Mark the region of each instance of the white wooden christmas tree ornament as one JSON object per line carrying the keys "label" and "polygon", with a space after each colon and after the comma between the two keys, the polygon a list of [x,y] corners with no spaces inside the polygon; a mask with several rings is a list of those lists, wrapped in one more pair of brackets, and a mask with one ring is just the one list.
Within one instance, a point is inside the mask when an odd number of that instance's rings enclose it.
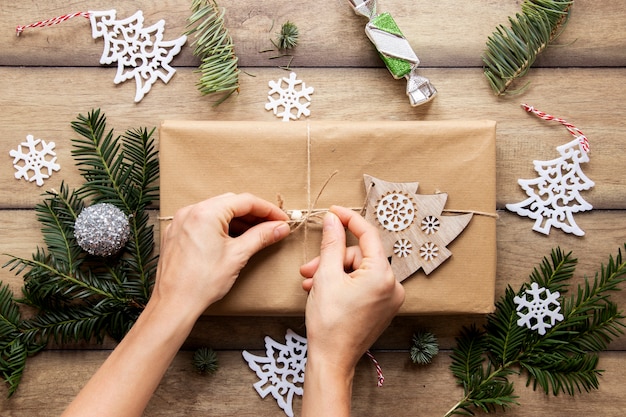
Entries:
{"label": "white wooden christmas tree ornament", "polygon": [[588,162],[589,142],[582,132],[566,121],[549,115],[535,109],[531,106],[523,105],[524,109],[545,120],[554,120],[564,125],[576,139],[556,148],[560,156],[554,159],[546,161],[533,161],[534,167],[539,176],[533,179],[519,179],[518,183],[529,197],[518,203],[506,205],[507,209],[535,220],[533,230],[548,235],[552,226],[577,236],[584,236],[584,232],[577,224],[574,218],[574,213],[592,210],[592,205],[581,196],[581,191],[590,190],[595,184],[583,172],[580,164]]}
{"label": "white wooden christmas tree ornament", "polygon": [[23,33],[25,29],[50,26],[58,24],[79,16],[90,20],[93,38],[103,38],[105,46],[99,63],[107,65],[117,63],[117,71],[113,83],[118,84],[130,79],[134,79],[136,83],[135,102],[140,102],[159,78],[167,84],[176,71],[170,64],[172,60],[181,50],[187,39],[185,35],[171,41],[164,41],[163,36],[165,28],[165,21],[161,19],[157,23],[145,28],[143,12],[139,10],[130,17],[123,19],[117,19],[115,9],[107,11],[89,11],[72,13],[33,23],[16,27],[16,32],[18,36]]}

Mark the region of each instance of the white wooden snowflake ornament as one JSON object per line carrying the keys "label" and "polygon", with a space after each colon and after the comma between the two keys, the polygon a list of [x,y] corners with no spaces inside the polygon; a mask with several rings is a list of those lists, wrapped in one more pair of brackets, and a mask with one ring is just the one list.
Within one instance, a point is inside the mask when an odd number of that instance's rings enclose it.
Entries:
{"label": "white wooden snowflake ornament", "polygon": [[269,393],[273,396],[282,410],[290,417],[294,416],[292,403],[294,395],[302,395],[307,351],[307,339],[288,329],[285,336],[285,344],[278,343],[267,335],[265,339],[266,356],[256,356],[244,350],[242,354],[248,365],[256,374],[259,379],[253,386],[259,395],[264,399]]}
{"label": "white wooden snowflake ornament", "polygon": [[428,275],[453,254],[447,247],[465,228],[472,218],[472,214],[450,215],[443,215],[447,194],[441,193],[430,195],[417,194],[419,182],[401,183],[387,182],[368,175],[364,175],[367,198],[365,219],[379,227],[386,255],[391,259],[391,266],[397,279],[401,282],[421,268]]}
{"label": "white wooden snowflake ornament", "polygon": [[[522,298],[518,296],[514,297],[514,301],[517,306],[517,314],[519,318],[517,322],[518,326],[527,327],[532,330],[536,330],[541,335],[545,335],[547,329],[551,328],[558,322],[563,320],[564,318],[560,311],[560,303],[558,300],[561,294],[557,291],[552,293],[546,288],[540,288],[536,282],[533,282],[530,289],[526,290]],[[527,295],[531,297],[529,301]]]}
{"label": "white wooden snowflake ornament", "polygon": [[[49,178],[53,171],[59,171],[60,165],[56,163],[56,154],[53,150],[55,146],[55,142],[47,142],[41,139],[34,139],[33,135],[26,135],[27,141],[20,144],[17,149],[9,152],[10,156],[14,158],[13,165],[16,170],[14,178],[19,179],[23,178],[31,182],[35,181],[38,186],[42,186],[45,179]],[[23,147],[27,148],[24,151]]]}
{"label": "white wooden snowflake ornament", "polygon": [[291,72],[289,77],[283,77],[277,81],[271,80],[269,83],[270,90],[268,94],[268,101],[265,105],[266,110],[272,110],[275,115],[285,121],[295,120],[299,119],[302,115],[306,116],[310,115],[309,107],[311,99],[310,95],[314,92],[314,87],[307,87],[303,81],[297,79],[295,73]]}

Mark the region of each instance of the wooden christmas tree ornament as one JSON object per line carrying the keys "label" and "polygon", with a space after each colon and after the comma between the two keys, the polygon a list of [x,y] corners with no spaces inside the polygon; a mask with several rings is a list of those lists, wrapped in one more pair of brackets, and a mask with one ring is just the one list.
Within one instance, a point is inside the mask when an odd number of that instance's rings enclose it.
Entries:
{"label": "wooden christmas tree ornament", "polygon": [[447,247],[465,228],[473,217],[472,213],[456,215],[444,215],[444,208],[448,197],[446,193],[440,193],[428,195],[417,194],[419,182],[397,183],[384,181],[368,175],[363,175],[367,193],[365,219],[379,227],[383,245],[397,280],[401,282],[421,268],[428,275],[453,254]]}

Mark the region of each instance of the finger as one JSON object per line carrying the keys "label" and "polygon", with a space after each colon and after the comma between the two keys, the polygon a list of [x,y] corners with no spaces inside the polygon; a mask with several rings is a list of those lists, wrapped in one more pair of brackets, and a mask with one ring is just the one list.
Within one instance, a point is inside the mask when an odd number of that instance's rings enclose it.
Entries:
{"label": "finger", "polygon": [[313,278],[306,278],[302,283],[302,287],[304,291],[309,292],[311,291],[313,284]]}
{"label": "finger", "polygon": [[300,267],[300,274],[305,278],[312,278],[319,266],[320,261],[320,257],[318,256],[308,262],[304,264]]}
{"label": "finger", "polygon": [[235,245],[239,247],[242,254],[246,257],[245,261],[260,250],[268,246],[281,240],[290,234],[290,227],[285,221],[268,221],[256,225],[247,230],[240,236],[234,239]]}
{"label": "finger", "polygon": [[226,195],[221,196],[214,202],[229,210],[230,216],[229,220],[236,218],[254,218],[266,220],[279,220],[286,221],[289,219],[286,213],[274,204],[248,193],[242,193],[244,194]]}
{"label": "finger", "polygon": [[255,225],[267,221],[264,219],[259,219],[255,217],[256,221],[250,221],[243,218],[235,218],[230,221],[228,228],[228,233],[231,237],[235,237],[239,236],[249,229]]}
{"label": "finger", "polygon": [[360,268],[363,258],[362,252],[360,248],[355,246],[347,247],[344,263],[344,269],[347,273]]}
{"label": "finger", "polygon": [[[344,229],[338,217],[333,212],[329,212],[324,216],[323,223],[323,230],[320,254],[319,269],[327,268],[332,272],[340,270],[343,271],[343,267],[346,250],[346,238]],[[332,274],[320,274],[323,276],[332,276]]]}
{"label": "finger", "polygon": [[[345,254],[343,266],[345,271],[349,272],[359,268],[363,259],[360,248],[355,246],[351,246],[346,249]],[[319,267],[320,262],[320,258],[319,256],[312,259],[300,267],[300,274],[305,278],[312,278],[315,273]]]}
{"label": "finger", "polygon": [[330,212],[335,213],[341,221],[354,235],[359,241],[359,246],[362,252],[362,257],[367,258],[379,259],[385,258],[384,251],[378,230],[360,215],[352,210],[339,206],[331,206]]}

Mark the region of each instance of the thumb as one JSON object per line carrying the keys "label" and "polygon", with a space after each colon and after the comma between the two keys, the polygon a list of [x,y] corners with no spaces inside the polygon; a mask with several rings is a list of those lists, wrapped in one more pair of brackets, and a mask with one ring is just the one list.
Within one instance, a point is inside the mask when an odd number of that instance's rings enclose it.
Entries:
{"label": "thumb", "polygon": [[320,251],[319,269],[323,269],[328,268],[332,270],[343,271],[344,260],[346,249],[346,237],[343,225],[338,217],[333,212],[328,212],[323,219],[323,233]]}
{"label": "thumb", "polygon": [[283,239],[290,234],[290,227],[286,222],[280,221],[268,221],[266,222],[260,223],[252,227],[235,239],[242,249],[241,251],[249,258],[262,249]]}

